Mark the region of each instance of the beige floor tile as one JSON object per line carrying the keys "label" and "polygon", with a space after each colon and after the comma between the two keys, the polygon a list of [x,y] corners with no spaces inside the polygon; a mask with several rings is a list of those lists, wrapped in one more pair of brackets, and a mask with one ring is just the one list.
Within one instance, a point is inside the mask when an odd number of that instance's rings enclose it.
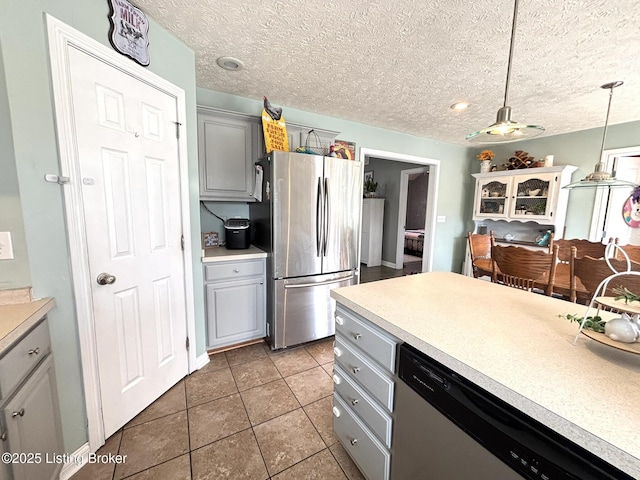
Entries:
{"label": "beige floor tile", "polygon": [[334,346],[334,337],[329,337],[331,338],[320,340],[305,346],[307,350],[314,358],[319,364],[324,364],[330,362],[334,360],[334,354],[333,350]]}
{"label": "beige floor tile", "polygon": [[362,474],[342,445],[338,442],[329,448],[331,452],[345,473],[349,480],[366,480]]}
{"label": "beige floor tile", "polygon": [[244,479],[257,480],[265,480],[269,477],[255,437],[251,428],[191,452],[193,480],[217,480],[221,479],[240,480]]}
{"label": "beige floor tile", "polygon": [[325,448],[324,443],[301,408],[268,421],[254,427],[255,434],[270,475],[274,475],[286,469]]}
{"label": "beige floor tile", "polygon": [[185,382],[182,380],[174,386],[148,407],[123,427],[127,428],[180,411],[186,409],[186,405]]}
{"label": "beige floor tile", "polygon": [[190,407],[220,398],[237,392],[238,390],[229,368],[225,368],[217,371],[200,375],[187,377],[185,381],[187,400],[187,406]]}
{"label": "beige floor tile", "polygon": [[191,376],[195,376],[200,374],[213,372],[229,366],[226,356],[224,352],[220,352],[215,354],[209,355],[209,362],[205,366],[198,370],[192,373]]}
{"label": "beige floor tile", "polygon": [[189,422],[189,432],[191,449],[195,449],[240,431],[251,427],[241,398],[239,394],[232,394],[232,395],[190,408],[188,412]]}
{"label": "beige floor tile", "polygon": [[324,370],[330,375],[333,375],[333,369],[334,363],[333,361],[322,365],[321,365]]}
{"label": "beige floor tile", "polygon": [[338,440],[333,431],[333,414],[332,410],[333,406],[333,396],[329,396],[305,406],[304,409],[313,424],[321,436],[326,445],[330,446],[338,442]]}
{"label": "beige floor tile", "polygon": [[240,392],[281,378],[280,374],[273,363],[270,358],[265,357],[260,359],[237,365],[230,367],[238,388]]}
{"label": "beige floor tile", "polygon": [[273,362],[280,373],[284,377],[318,366],[318,364],[311,355],[307,352],[305,348],[296,349],[279,353],[270,357]]}
{"label": "beige floor tile", "polygon": [[272,477],[273,480],[298,480],[302,479],[309,480],[346,480],[346,477],[338,463],[328,449],[326,449],[310,457],[282,472]]}
{"label": "beige floor tile", "polygon": [[[112,480],[115,467],[115,463],[87,463],[75,474],[71,478],[71,480]],[[122,431],[118,431],[106,440],[105,445],[98,449],[97,454],[117,454],[120,446],[122,435]]]}
{"label": "beige floor tile", "polygon": [[189,443],[187,427],[187,411],[182,411],[126,429],[123,433],[120,448],[118,453],[126,456],[125,462],[117,465],[114,479],[118,480],[189,452]]}
{"label": "beige floor tile", "polygon": [[266,357],[267,353],[264,347],[264,342],[242,347],[224,352],[230,366],[232,366],[248,362],[254,360]]}
{"label": "beige floor tile", "polygon": [[333,391],[333,382],[328,373],[319,366],[318,367],[284,378],[298,400],[303,406],[325,397],[331,395]]}
{"label": "beige floor tile", "polygon": [[186,454],[129,477],[125,480],[191,480],[190,454]]}
{"label": "beige floor tile", "polygon": [[249,389],[240,393],[252,425],[259,424],[300,407],[299,403],[284,380],[280,379],[270,383]]}

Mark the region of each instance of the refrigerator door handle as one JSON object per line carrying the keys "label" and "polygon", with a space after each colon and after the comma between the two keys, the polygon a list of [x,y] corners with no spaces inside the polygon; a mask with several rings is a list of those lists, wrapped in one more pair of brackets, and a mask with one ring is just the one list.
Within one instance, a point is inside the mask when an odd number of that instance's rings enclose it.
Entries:
{"label": "refrigerator door handle", "polygon": [[298,284],[284,285],[284,289],[306,288],[311,287],[331,284],[338,283],[347,280],[353,279],[355,275],[348,275],[350,276],[342,277],[337,279],[333,279],[322,282],[312,283]]}
{"label": "refrigerator door handle", "polygon": [[316,256],[320,257],[322,250],[322,212],[323,202],[322,181],[321,177],[318,177],[317,191],[316,202]]}
{"label": "refrigerator door handle", "polygon": [[331,219],[330,218],[329,192],[329,179],[325,177],[324,184],[324,232],[324,242],[323,255],[327,257],[327,251],[329,240],[329,227]]}

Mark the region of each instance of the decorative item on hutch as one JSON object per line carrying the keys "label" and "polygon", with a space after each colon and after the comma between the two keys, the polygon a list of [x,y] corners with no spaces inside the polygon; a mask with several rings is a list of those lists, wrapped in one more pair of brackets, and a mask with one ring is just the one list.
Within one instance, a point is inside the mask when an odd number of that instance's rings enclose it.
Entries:
{"label": "decorative item on hutch", "polygon": [[482,151],[476,156],[481,163],[481,168],[480,173],[487,173],[491,171],[491,161],[496,154],[491,150],[487,149]]}

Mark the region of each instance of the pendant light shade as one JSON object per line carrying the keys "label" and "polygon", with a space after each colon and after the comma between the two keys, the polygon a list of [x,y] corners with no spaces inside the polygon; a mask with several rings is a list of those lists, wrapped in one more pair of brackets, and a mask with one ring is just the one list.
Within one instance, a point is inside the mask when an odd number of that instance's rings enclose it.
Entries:
{"label": "pendant light shade", "polygon": [[503,107],[498,110],[496,122],[485,128],[471,133],[466,136],[466,140],[475,143],[492,144],[510,142],[534,137],[544,132],[544,127],[537,125],[532,125],[524,123],[520,123],[511,119],[511,107],[507,105],[508,93],[511,70],[518,6],[518,0],[515,0],[513,17],[507,73],[504,98]]}
{"label": "pendant light shade", "polygon": [[614,88],[624,85],[622,81],[615,81],[603,85],[599,88],[610,90],[607,112],[605,122],[602,142],[600,152],[600,159],[596,165],[594,171],[581,180],[569,184],[563,187],[564,189],[590,188],[637,187],[635,183],[624,180],[616,179],[614,175],[606,171],[606,167],[602,158],[604,150],[610,110]]}

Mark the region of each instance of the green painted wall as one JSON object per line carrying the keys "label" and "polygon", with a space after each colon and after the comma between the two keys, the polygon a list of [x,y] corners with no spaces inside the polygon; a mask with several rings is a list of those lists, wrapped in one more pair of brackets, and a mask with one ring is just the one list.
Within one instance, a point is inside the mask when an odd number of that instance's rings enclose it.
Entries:
{"label": "green painted wall", "polygon": [[[44,182],[44,174],[59,172],[49,61],[44,13],[48,13],[83,33],[111,48],[108,41],[108,2],[101,0],[30,0],[26,1],[0,0],[0,41],[6,85],[0,84],[0,123],[3,133],[10,132],[13,145],[14,167],[19,189],[10,192],[9,198],[0,197],[0,212],[21,203],[26,239],[18,242],[16,247],[28,251],[29,274],[22,274],[23,280],[32,284],[35,297],[50,296],[56,298],[57,306],[49,316],[56,368],[66,450],[71,453],[87,441],[86,419],[83,395],[76,315],[73,296],[63,210],[62,186]],[[198,194],[194,55],[190,49],[151,21],[150,26],[150,70],[185,90],[188,116],[185,123],[188,144],[192,232],[194,255],[193,274],[197,331],[196,352],[205,352],[204,309],[200,255],[200,232]],[[11,275],[0,269],[0,282],[7,282]],[[8,100],[10,123],[2,104],[3,96]],[[1,161],[11,163],[11,151]]]}
{"label": "green painted wall", "polygon": [[[593,172],[595,164],[600,160],[600,150],[602,142],[603,127],[559,135],[555,135],[509,144],[486,146],[495,152],[494,162],[498,165],[506,162],[508,158],[513,156],[515,150],[524,150],[537,159],[543,158],[547,155],[554,155],[554,165],[573,165],[578,167],[571,180],[575,181],[584,178],[586,174]],[[595,189],[579,189],[570,191],[568,205],[565,238],[588,238],[591,222],[596,191]],[[636,146],[640,145],[640,121],[608,126],[605,149],[616,149]],[[473,173],[479,172],[479,162],[474,161]],[[478,148],[472,152],[472,159],[482,149]],[[473,197],[468,200],[473,205]]]}
{"label": "green painted wall", "polygon": [[[284,106],[285,121],[340,132],[338,139],[354,141],[358,148],[362,147],[441,160],[440,178],[441,186],[438,195],[438,205],[436,214],[446,216],[447,221],[436,225],[433,270],[440,271],[460,271],[465,252],[467,220],[471,214],[467,197],[462,193],[473,187],[471,168],[476,166],[469,159],[469,149],[465,146],[458,146],[336,118],[295,109]],[[252,115],[260,116],[263,102],[199,88],[197,88],[197,104]]]}
{"label": "green painted wall", "polygon": [[19,192],[18,179],[13,144],[11,123],[2,56],[1,45],[0,47],[0,173],[0,232],[11,232],[14,259],[8,260],[0,260],[0,289],[9,289],[27,287],[31,285],[28,257],[26,246],[23,218]]}

